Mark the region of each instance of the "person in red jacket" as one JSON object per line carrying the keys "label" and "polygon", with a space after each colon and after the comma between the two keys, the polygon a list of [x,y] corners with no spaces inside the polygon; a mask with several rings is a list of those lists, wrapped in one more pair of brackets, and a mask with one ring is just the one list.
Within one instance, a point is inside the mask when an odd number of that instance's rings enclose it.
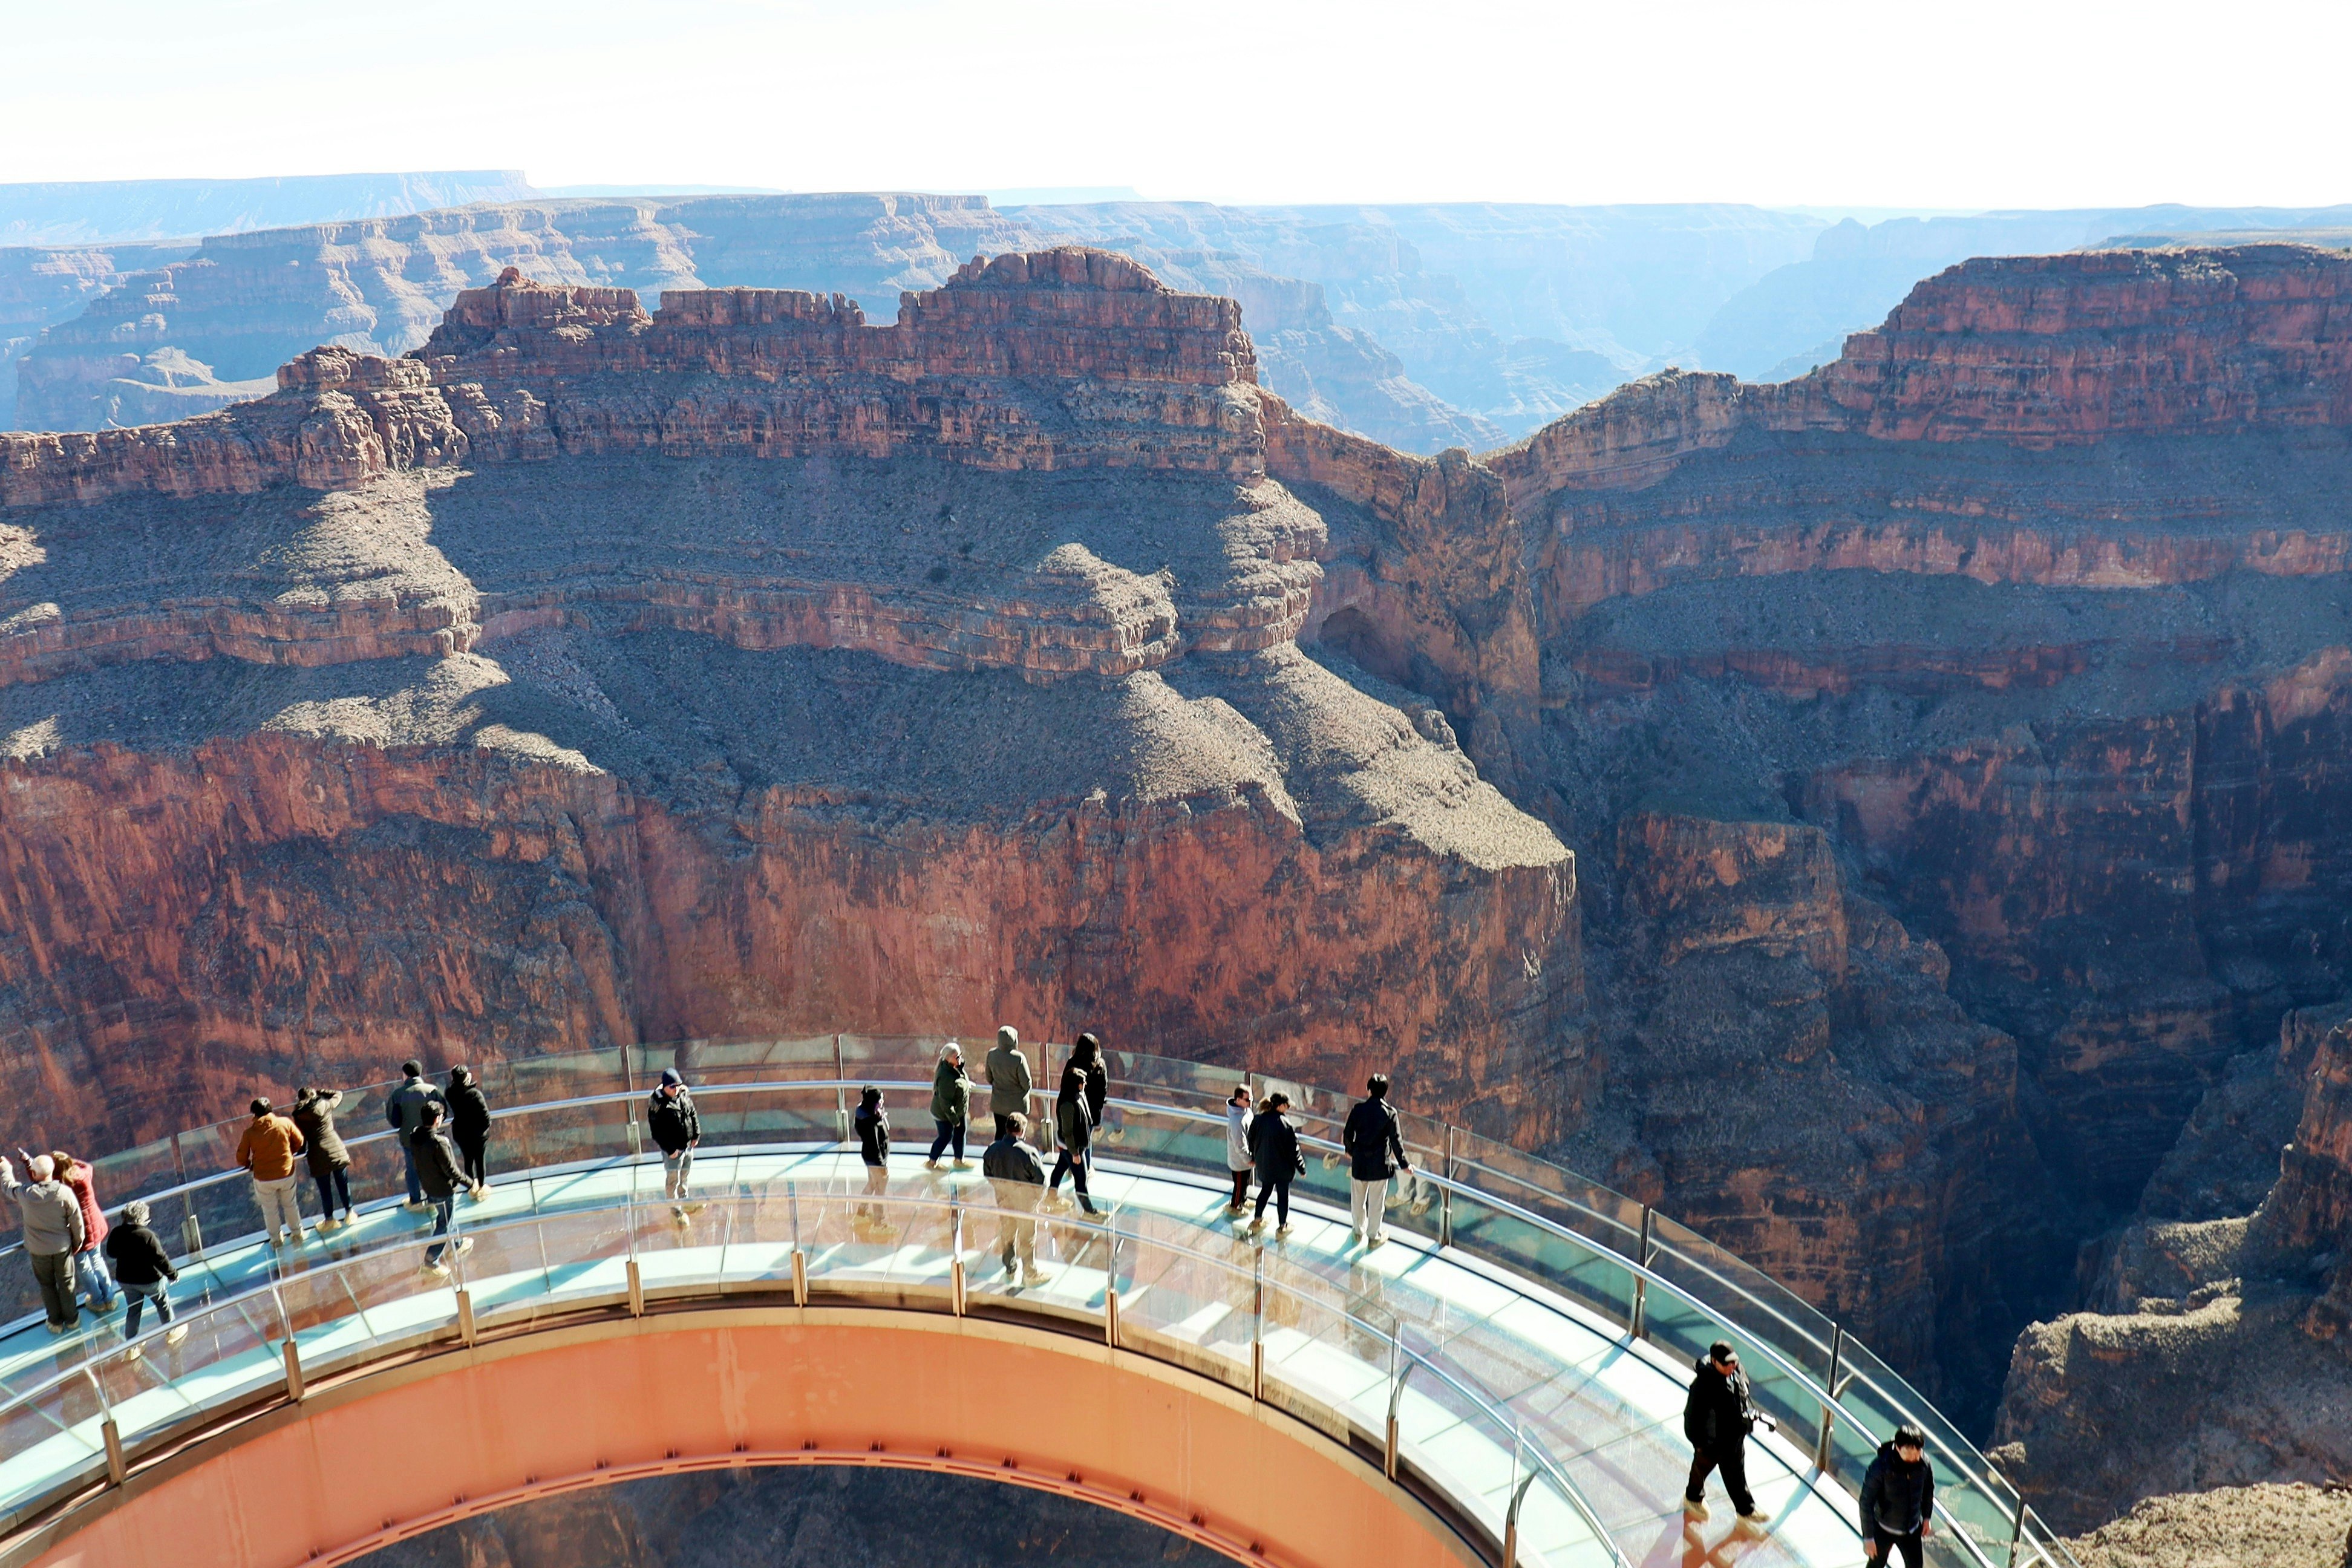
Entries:
{"label": "person in red jacket", "polygon": [[51,1158],[56,1179],[65,1184],[73,1193],[82,1211],[86,1243],[76,1256],[76,1272],[90,1310],[100,1314],[111,1311],[117,1291],[101,1249],[110,1227],[95,1195],[92,1168],[62,1150],[52,1152]]}

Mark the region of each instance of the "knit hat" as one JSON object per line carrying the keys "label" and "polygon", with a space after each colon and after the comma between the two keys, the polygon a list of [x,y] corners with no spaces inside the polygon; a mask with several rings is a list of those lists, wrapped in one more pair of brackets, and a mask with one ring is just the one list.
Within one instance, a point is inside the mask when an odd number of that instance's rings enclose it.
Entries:
{"label": "knit hat", "polygon": [[682,1085],[682,1078],[673,1069],[664,1069],[660,1076],[660,1085],[666,1087]]}

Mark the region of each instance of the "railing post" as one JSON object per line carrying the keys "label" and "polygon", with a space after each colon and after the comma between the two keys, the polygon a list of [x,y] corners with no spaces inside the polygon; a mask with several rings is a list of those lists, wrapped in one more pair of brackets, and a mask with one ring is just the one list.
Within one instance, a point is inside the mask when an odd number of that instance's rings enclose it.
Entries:
{"label": "railing post", "polygon": [[1646,1327],[1646,1279],[1643,1273],[1649,1263],[1652,1248],[1654,1212],[1649,1205],[1643,1206],[1632,1301],[1628,1312],[1628,1339],[1638,1340],[1644,1337]]}
{"label": "railing post", "polygon": [[[950,1310],[957,1317],[965,1316],[967,1308],[967,1279],[964,1258],[963,1213],[960,1203],[951,1205]],[[799,1256],[796,1250],[795,1256],[796,1263]]]}
{"label": "railing post", "polygon": [[636,1166],[631,1165],[632,1182],[625,1202],[625,1219],[627,1250],[625,1266],[628,1310],[631,1317],[641,1318],[644,1313],[644,1296],[641,1269],[637,1254],[637,1231],[635,1179]]}
{"label": "railing post", "polygon": [[846,1108],[845,1078],[845,1068],[840,1034],[833,1035],[833,1045],[836,1101],[837,1142],[847,1142],[850,1137],[849,1113]]}
{"label": "railing post", "polygon": [[1526,1492],[1535,1478],[1533,1467],[1522,1467],[1523,1432],[1515,1426],[1513,1429],[1512,1463],[1512,1487],[1507,1510],[1504,1537],[1503,1568],[1516,1568],[1518,1533],[1517,1520]]}
{"label": "railing post", "polygon": [[2016,1501],[2012,1520],[2012,1531],[2009,1546],[2007,1568],[2016,1568],[2020,1545],[2021,1541],[2026,1506],[2021,1489],[2017,1492]]}
{"label": "railing post", "polygon": [[1453,1246],[1453,1226],[1451,1209],[1452,1183],[1455,1180],[1456,1164],[1454,1152],[1456,1130],[1450,1122],[1444,1127],[1443,1182],[1440,1188],[1440,1214],[1439,1237],[1441,1248]]}
{"label": "railing post", "polygon": [[189,1204],[183,1224],[183,1245],[190,1260],[201,1260],[204,1250],[203,1236],[194,1204],[192,1200],[184,1200]]}
{"label": "railing post", "polygon": [[103,1439],[110,1485],[120,1487],[127,1478],[127,1466],[117,1424],[95,1368],[86,1364],[82,1370],[92,1389],[101,1412],[101,1435]]}
{"label": "railing post", "polygon": [[1263,1247],[1253,1250],[1253,1323],[1251,1351],[1251,1389],[1254,1401],[1262,1401],[1264,1396],[1264,1351],[1263,1330],[1265,1288]]}
{"label": "railing post", "polygon": [[1401,1400],[1412,1368],[1412,1363],[1403,1360],[1402,1349],[1402,1323],[1391,1334],[1391,1391],[1386,1414],[1384,1449],[1384,1474],[1391,1482],[1398,1478],[1401,1444]]}
{"label": "railing post", "polygon": [[808,1300],[806,1255],[802,1244],[800,1218],[798,1209],[798,1182],[793,1181],[787,1184],[788,1209],[790,1216],[792,1245],[793,1291],[795,1307],[806,1308]]}
{"label": "railing post", "polygon": [[278,1279],[273,1275],[270,1280],[270,1292],[280,1317],[283,1332],[282,1352],[286,1392],[289,1399],[299,1403],[305,1396],[305,1383],[294,1328],[283,1299]]}
{"label": "railing post", "polygon": [[1105,1310],[1105,1339],[1108,1347],[1116,1350],[1119,1345],[1119,1298],[1118,1270],[1118,1223],[1119,1208],[1115,1203],[1109,1209],[1106,1223],[1108,1239],[1107,1246]]}
{"label": "railing post", "polygon": [[1835,1420],[1835,1403],[1838,1393],[1845,1333],[1842,1324],[1832,1324],[1833,1334],[1828,1377],[1823,1386],[1823,1402],[1816,1454],[1816,1468],[1824,1475],[1832,1474],[1835,1455],[1833,1441]]}

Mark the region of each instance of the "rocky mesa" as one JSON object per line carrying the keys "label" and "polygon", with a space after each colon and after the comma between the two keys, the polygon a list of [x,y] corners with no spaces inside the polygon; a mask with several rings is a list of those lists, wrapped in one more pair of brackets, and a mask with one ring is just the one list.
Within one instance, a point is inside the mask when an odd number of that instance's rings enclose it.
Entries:
{"label": "rocky mesa", "polygon": [[1391,1060],[1421,1075],[1482,1124],[1528,1139],[1555,1131],[1580,1095],[1557,1026],[1580,993],[1572,858],[1486,782],[1454,744],[1298,647],[1328,527],[1269,471],[1251,346],[1231,300],[1174,293],[1124,258],[1070,248],[974,263],[879,326],[843,300],[757,289],[672,292],[651,312],[629,291],[504,279],[462,296],[423,348],[397,361],[323,349],[284,367],[273,395],[169,426],[0,439],[5,845],[0,899],[8,1092],[58,1138],[122,1139],[218,1112],[257,1084],[351,1074],[413,1052],[452,1060],[625,1038],[989,1027],[1003,1017],[1058,1038],[1089,1025],[1135,1047],[1338,1080]]}

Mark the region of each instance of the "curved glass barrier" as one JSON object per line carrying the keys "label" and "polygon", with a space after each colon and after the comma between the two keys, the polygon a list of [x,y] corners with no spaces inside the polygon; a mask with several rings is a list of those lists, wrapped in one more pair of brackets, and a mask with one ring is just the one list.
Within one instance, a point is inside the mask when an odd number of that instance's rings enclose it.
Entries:
{"label": "curved glass barrier", "polygon": [[[1413,1172],[1393,1184],[1391,1228],[1528,1279],[1684,1370],[1717,1338],[1739,1344],[1761,1407],[1822,1472],[1852,1493],[1883,1435],[1906,1418],[1927,1430],[1948,1527],[1930,1554],[1961,1568],[2074,1567],[2072,1557],[1984,1458],[1916,1392],[1823,1315],[1758,1270],[1638,1202],[1511,1146],[1409,1113],[1400,1116]],[[617,1162],[643,1181],[642,1100],[664,1068],[678,1068],[692,1085],[702,1120],[704,1163],[720,1150],[832,1145],[845,1140],[860,1087],[882,1086],[897,1111],[900,1152],[929,1142],[929,1093],[938,1039],[840,1035],[780,1040],[696,1041],[530,1058],[479,1068],[498,1117],[489,1151],[493,1174],[528,1170],[532,1243],[583,1283],[531,1299],[543,1305],[608,1287],[594,1264],[614,1222],[604,1202],[564,1195]],[[246,1118],[179,1133],[95,1162],[98,1191],[110,1213],[130,1196],[147,1196],[156,1229],[190,1258],[205,1293],[257,1334],[257,1295],[301,1295],[320,1270],[336,1271],[335,1291],[365,1302],[373,1278],[354,1260],[309,1251],[214,1264],[227,1242],[257,1233],[259,1220],[243,1174],[229,1168]],[[1206,1190],[1226,1186],[1223,1100],[1236,1082],[1288,1092],[1309,1158],[1294,1194],[1346,1209],[1349,1184],[1337,1143],[1349,1098],[1318,1088],[1190,1061],[1109,1051],[1112,1096],[1097,1155],[1107,1163],[1185,1175]],[[56,1425],[84,1398],[57,1366],[64,1352],[0,1358],[0,1479],[17,1451],[18,1432]],[[346,1089],[337,1115],[352,1154],[352,1186],[378,1214],[400,1196],[403,1166],[381,1113],[394,1081]],[[0,1333],[0,1347],[40,1337],[29,1267],[13,1246],[0,1252],[0,1309],[19,1320]],[[1066,1048],[1032,1043],[1034,1123],[1051,1145],[1051,1093]],[[646,1257],[667,1249],[677,1238],[642,1215],[630,1223]],[[726,1266],[710,1281],[727,1292],[759,1289],[762,1275]],[[1349,1319],[1318,1323],[1306,1343],[1346,1341]],[[1433,1344],[1448,1343],[1443,1308],[1426,1313]],[[1443,1398],[1443,1381],[1408,1380],[1416,1397]],[[754,1226],[746,1247],[793,1247]],[[1531,1475],[1556,1462],[1530,1450],[1520,1468]],[[988,1041],[972,1041],[965,1060],[976,1074]],[[976,1099],[973,1160],[987,1120]],[[1174,1233],[1153,1245],[1190,1258]],[[1500,1386],[1464,1373],[1465,1389]],[[317,1202],[306,1175],[300,1183],[306,1208]],[[1408,1344],[1423,1325],[1414,1319],[1402,1331]],[[1392,1309],[1365,1301],[1371,1321]],[[1650,1461],[1642,1486],[1661,1486]]]}

